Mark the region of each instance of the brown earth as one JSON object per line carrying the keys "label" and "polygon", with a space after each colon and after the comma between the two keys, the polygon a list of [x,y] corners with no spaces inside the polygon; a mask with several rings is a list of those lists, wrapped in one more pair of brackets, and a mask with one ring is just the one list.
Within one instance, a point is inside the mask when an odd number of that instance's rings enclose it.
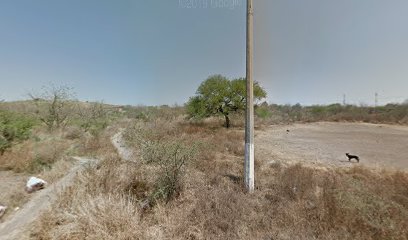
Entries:
{"label": "brown earth", "polygon": [[256,136],[255,140],[256,148],[256,155],[261,159],[272,162],[276,161],[283,162],[303,162],[307,164],[321,164],[335,166],[349,166],[357,164],[353,159],[350,163],[344,153],[357,154],[360,158],[360,164],[372,167],[380,167],[400,169],[408,169],[408,126],[377,124],[355,123],[336,123],[322,122],[320,123],[300,124],[271,126],[264,130],[256,131]]}
{"label": "brown earth", "polygon": [[24,191],[24,187],[29,177],[29,175],[21,173],[15,173],[11,171],[0,171],[0,205],[7,206],[8,208],[5,215],[0,218],[0,224],[5,221],[10,214],[18,209],[23,204],[29,199],[29,194]]}
{"label": "brown earth", "polygon": [[[48,186],[44,189],[32,194],[30,200],[16,212],[11,214],[5,221],[0,224],[0,240],[14,240],[12,239],[20,240],[29,238],[30,225],[38,218],[41,213],[49,208],[51,204],[57,197],[60,191],[71,184],[79,170],[83,169],[88,163],[95,162],[95,160],[83,158],[75,157],[74,158],[78,163],[68,171],[66,175],[57,182]],[[24,189],[25,183],[21,180],[10,175],[9,180],[16,183],[10,186],[14,189],[10,189],[6,193],[10,193]]]}
{"label": "brown earth", "polygon": [[[0,222],[0,240],[8,240],[17,239],[15,240],[29,239],[31,225],[37,220],[41,213],[47,210],[55,200],[61,191],[72,183],[78,172],[85,168],[87,165],[96,163],[98,160],[79,157],[73,157],[76,163],[62,178],[55,183],[52,183],[44,189],[30,195],[30,200],[28,194],[23,190],[29,175],[18,174],[11,172],[0,171],[0,180],[1,198],[9,199],[11,198],[7,195],[19,193],[23,194],[28,202],[17,211],[10,213],[11,209],[9,209],[6,218],[3,218],[3,222]],[[132,152],[127,149],[122,138],[122,133],[120,132],[111,137],[111,141],[119,155],[125,160],[132,160]]]}

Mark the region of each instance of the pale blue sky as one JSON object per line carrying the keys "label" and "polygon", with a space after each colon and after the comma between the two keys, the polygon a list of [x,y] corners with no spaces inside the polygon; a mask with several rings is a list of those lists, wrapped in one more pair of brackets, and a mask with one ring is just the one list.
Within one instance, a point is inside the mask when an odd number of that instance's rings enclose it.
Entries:
{"label": "pale blue sky", "polygon": [[[80,100],[103,100],[108,103],[121,104],[142,104],[149,105],[183,103],[193,94],[200,83],[212,74],[222,74],[232,78],[245,76],[245,0],[239,0],[34,0],[0,0],[0,99],[13,100],[26,98],[25,94],[30,91],[37,91],[49,82],[64,83],[73,86]],[[268,102],[314,104],[341,102],[343,93],[347,95],[347,102],[373,104],[375,91],[379,93],[380,103],[391,101],[401,101],[408,97],[408,0],[254,0],[255,10],[255,78],[268,90]],[[230,4],[226,7],[216,4],[223,1]],[[188,2],[197,2],[190,7]]]}

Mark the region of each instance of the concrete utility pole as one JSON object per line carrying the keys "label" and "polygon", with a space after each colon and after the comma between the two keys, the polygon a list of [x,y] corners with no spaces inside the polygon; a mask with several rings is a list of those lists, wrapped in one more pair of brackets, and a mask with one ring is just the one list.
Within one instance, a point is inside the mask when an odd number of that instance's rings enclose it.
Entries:
{"label": "concrete utility pole", "polygon": [[245,163],[244,167],[245,181],[245,185],[248,192],[254,192],[254,116],[253,93],[253,29],[253,9],[252,0],[247,0],[247,26],[246,65],[246,115],[245,138]]}

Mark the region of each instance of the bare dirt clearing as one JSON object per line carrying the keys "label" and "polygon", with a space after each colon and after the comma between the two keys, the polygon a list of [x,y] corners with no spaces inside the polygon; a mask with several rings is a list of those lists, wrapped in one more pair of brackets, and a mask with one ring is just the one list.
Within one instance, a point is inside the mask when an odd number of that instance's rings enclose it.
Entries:
{"label": "bare dirt clearing", "polygon": [[320,122],[322,123],[299,124],[280,126],[271,126],[263,131],[257,131],[255,140],[256,146],[256,153],[259,158],[269,161],[292,162],[304,162],[307,164],[313,164],[322,163],[335,166],[350,166],[354,164],[354,160],[350,163],[344,153],[357,154],[360,158],[360,164],[372,167],[380,167],[402,169],[408,169],[408,126],[402,126],[379,124],[351,123],[336,123]]}

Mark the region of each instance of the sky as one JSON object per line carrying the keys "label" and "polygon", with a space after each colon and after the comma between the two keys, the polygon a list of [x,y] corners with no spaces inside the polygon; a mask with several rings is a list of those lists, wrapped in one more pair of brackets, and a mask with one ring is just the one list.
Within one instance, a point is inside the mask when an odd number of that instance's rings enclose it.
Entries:
{"label": "sky", "polygon": [[[73,87],[77,99],[85,101],[101,101],[122,105],[142,105],[183,104],[194,94],[200,83],[212,74],[222,74],[232,79],[245,76],[245,48],[246,0],[22,0],[0,0],[0,98],[9,101],[26,99],[28,93],[40,92],[42,86],[63,84]],[[373,105],[377,91],[379,103],[400,102],[408,98],[408,0],[254,0],[254,78],[267,90],[269,103],[310,105],[315,104],[342,103],[344,94],[348,103]]]}

